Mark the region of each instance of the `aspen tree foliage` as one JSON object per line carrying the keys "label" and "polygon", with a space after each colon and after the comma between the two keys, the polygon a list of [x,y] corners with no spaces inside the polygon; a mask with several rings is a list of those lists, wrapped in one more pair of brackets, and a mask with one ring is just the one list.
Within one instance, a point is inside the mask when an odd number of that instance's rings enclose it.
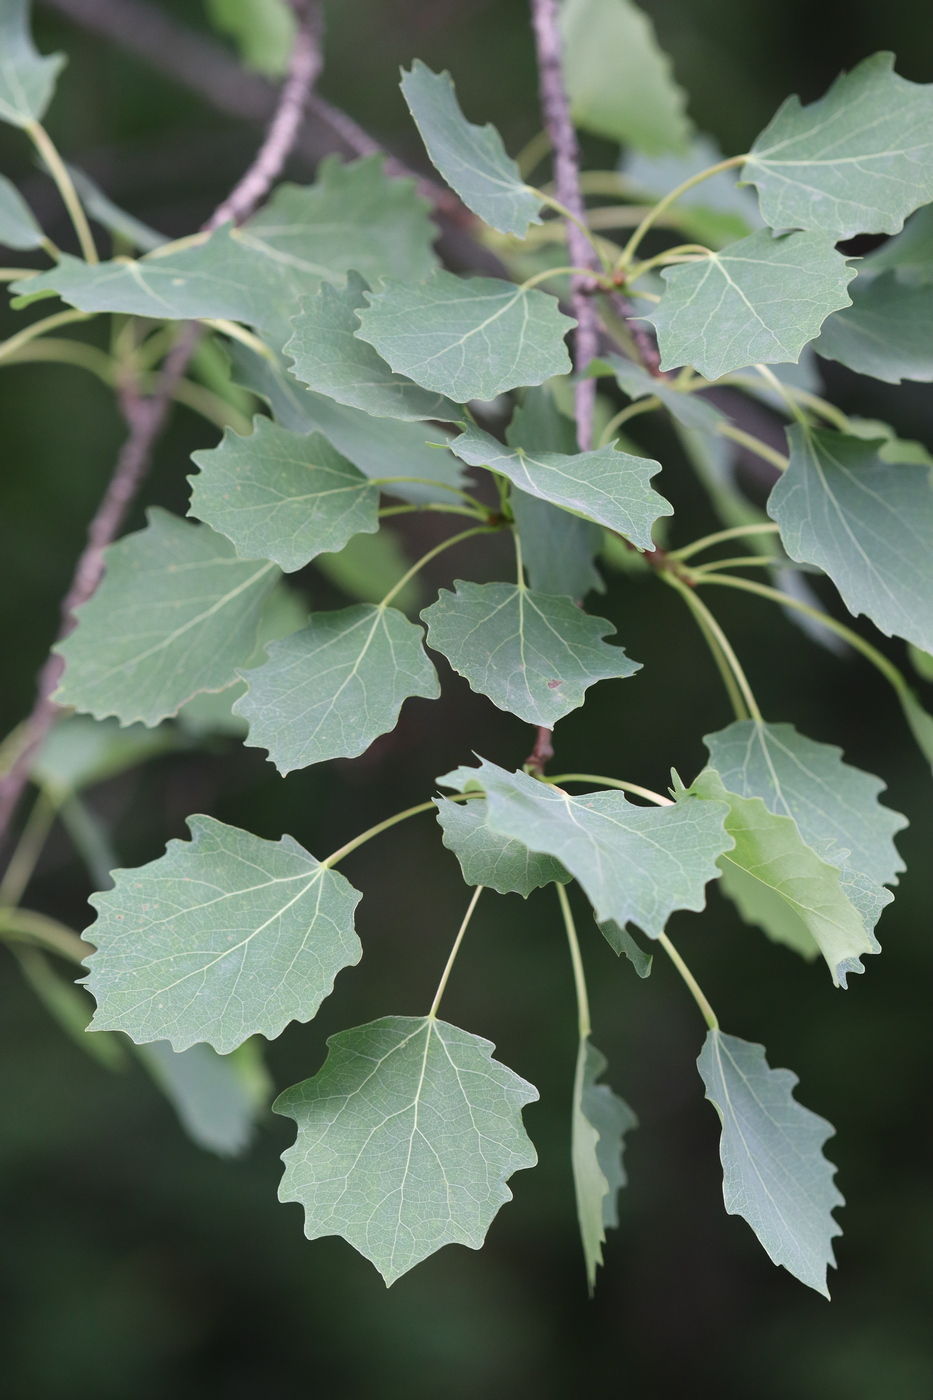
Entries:
{"label": "aspen tree foliage", "polygon": [[[363,898],[339,869],[346,855],[401,820],[430,821],[463,870],[465,915],[432,1004],[338,1032],[319,1071],[280,1091],[273,1108],[296,1124],[279,1196],[304,1208],[307,1236],[342,1235],[391,1282],[449,1242],[479,1249],[517,1174],[537,1162],[521,1113],[539,1094],[483,1037],[440,1017],[443,993],[478,900],[550,887],[569,945],[580,1031],[567,1137],[589,1290],[626,1181],[621,1158],[637,1112],[620,1097],[627,1066],[608,1063],[593,1041],[583,959],[567,890],[576,881],[610,947],[647,978],[654,946],[673,960],[708,1027],[696,1080],[720,1118],[724,1208],[748,1221],[771,1260],[826,1296],[841,1197],[823,1147],[834,1129],[796,1098],[797,1077],[724,1028],[665,929],[675,910],[704,911],[713,880],[748,924],[795,951],[841,991],[881,953],[877,930],[903,866],[894,840],[908,820],[883,802],[884,782],[798,730],[753,689],[715,610],[725,588],[786,611],[848,643],[893,686],[922,761],[933,762],[933,719],[888,655],[821,607],[806,578],[823,574],[848,612],[927,655],[933,651],[933,458],[884,424],[852,418],[815,392],[812,352],[889,383],[933,380],[933,89],[899,77],[892,53],[870,54],[808,106],[790,95],[747,151],[723,155],[695,130],[648,18],[628,0],[532,0],[528,34],[540,67],[542,135],[516,159],[495,129],[463,114],[452,75],[413,59],[400,88],[435,175],[420,182],[378,153],[323,161],[311,185],[277,180],[324,57],[316,6],[211,6],[261,68],[284,77],[279,104],[258,161],[204,228],[171,242],[129,218],[62,160],[42,123],[66,58],[36,51],[26,0],[0,0],[0,117],[30,140],[70,211],[81,257],[54,246],[11,181],[0,176],[0,243],[32,257],[0,272],[23,326],[0,346],[0,367],[62,344],[57,328],[109,317],[112,352],[87,351],[87,367],[115,385],[130,433],[68,598],[34,711],[3,745],[3,818],[20,838],[3,884],[0,928],[38,988],[58,954],[84,966],[83,991],[58,980],[57,1013],[76,1024],[102,1060],[138,1053],[201,1146],[240,1151],[263,1104],[262,1041],[313,1018],[339,976],[367,977],[354,911]],[[193,811],[189,836],[141,868],[94,867],[96,918],[80,937],[20,902],[50,820],[92,782],[212,733],[263,751],[281,774],[361,754],[395,727],[406,700],[439,698],[438,654],[482,697],[528,725],[529,760],[514,772],[484,757],[437,776],[436,790],[336,849],[310,853],[288,835],[275,842]],[[620,555],[677,596],[706,641],[735,719],[705,738],[707,765],[651,792],[633,774],[551,773],[562,721],[602,682],[629,683],[653,658],[628,655],[625,616],[602,616],[600,567]],[[201,410],[218,428],[217,445],[194,453],[187,516],[152,507],[143,530],[120,530],[173,397]],[[720,527],[690,541],[654,480],[662,467],[626,435],[627,423],[646,413],[670,416]],[[309,615],[288,577],[316,561],[334,567],[367,542],[389,566],[385,589]],[[448,532],[421,560],[400,562],[388,521],[407,512],[447,517]],[[454,212],[485,258],[476,273],[441,264],[431,203]],[[723,407],[738,394],[766,399],[786,420],[786,446],[756,438]],[[759,456],[774,477],[765,511],[752,504],[724,464],[734,443]],[[425,565],[456,544],[464,576],[413,613],[411,587]],[[471,542],[491,534],[511,541],[512,570],[492,583],[471,577]],[[623,146],[617,170],[581,171],[576,129]],[[228,360],[235,391],[209,391],[186,374],[194,355]],[[841,246],[858,234],[887,236],[863,258]]]}

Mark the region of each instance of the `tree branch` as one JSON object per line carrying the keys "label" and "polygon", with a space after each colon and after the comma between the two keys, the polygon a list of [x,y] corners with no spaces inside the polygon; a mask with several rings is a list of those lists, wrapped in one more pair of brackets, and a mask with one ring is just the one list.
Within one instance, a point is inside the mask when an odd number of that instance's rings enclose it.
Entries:
{"label": "tree branch", "polygon": [[[69,590],[63,600],[57,642],[68,636],[76,625],[75,610],[92,597],[104,572],[104,551],[113,541],[150,466],[155,445],[166,424],[174,392],[189,363],[202,331],[198,323],[188,322],[165,361],[156,395],[142,396],[134,384],[125,384],[119,394],[121,408],[130,432],[119,454],[111,481],[89,527],[88,542],[79,559]],[[247,173],[204,226],[208,230],[231,218],[239,222],[251,214],[280,172],[297,135],[307,96],[321,66],[317,35],[317,6],[308,0],[297,0],[295,6],[299,21],[289,71],[267,137]],[[40,672],[36,703],[22,730],[16,758],[6,774],[0,777],[0,841],[6,832],[27,781],[35,754],[61,709],[52,699],[64,669],[64,659],[53,651]]]}

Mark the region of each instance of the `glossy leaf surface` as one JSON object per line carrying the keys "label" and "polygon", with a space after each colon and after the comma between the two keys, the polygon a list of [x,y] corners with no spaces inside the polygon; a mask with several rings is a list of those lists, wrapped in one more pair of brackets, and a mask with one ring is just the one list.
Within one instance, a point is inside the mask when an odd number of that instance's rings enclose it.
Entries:
{"label": "glossy leaf surface", "polygon": [[98,1004],[91,1028],[125,1031],[136,1043],[167,1039],[178,1052],[203,1040],[225,1055],[256,1032],[274,1039],[291,1020],[309,1021],[332,988],[337,972],[360,961],[361,948],[353,928],[353,912],[361,895],[339,874],[320,864],[288,835],[273,843],[205,816],[189,817],[192,842],[170,841],[164,856],[140,868],[114,871],[115,889],[90,898],[99,915],[87,934],[98,950],[87,959],[91,970],[85,982]]}
{"label": "glossy leaf surface", "polygon": [[515,1171],[536,1165],[536,1153],[522,1125],[521,1110],[539,1097],[535,1088],[492,1057],[492,1043],[432,1017],[388,1017],[330,1037],[326,1063],[315,1077],[286,1090],[275,1102],[274,1110],[297,1121],[296,1144],[282,1155],[286,1165],[279,1199],[303,1204],[308,1239],[340,1234],[376,1266],[388,1285],[448,1242],[479,1249],[494,1216],[511,1195],[505,1183]]}

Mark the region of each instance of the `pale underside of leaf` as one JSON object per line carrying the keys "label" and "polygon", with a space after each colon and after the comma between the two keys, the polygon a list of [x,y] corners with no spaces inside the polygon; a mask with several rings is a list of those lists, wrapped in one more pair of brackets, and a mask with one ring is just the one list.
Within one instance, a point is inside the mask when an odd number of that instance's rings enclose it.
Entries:
{"label": "pale underside of leaf", "polygon": [[721,1156],[724,1173],[724,1199],[727,1212],[745,1217],[774,1263],[785,1267],[798,1279],[828,1297],[826,1267],[835,1264],[831,1239],[840,1234],[831,1211],[845,1202],[833,1183],[835,1168],[824,1156],[820,1148],[834,1131],[830,1124],[795,1101],[792,1092],[798,1078],[789,1071],[769,1068],[763,1047],[711,1029],[697,1063],[709,1100],[715,1105],[722,1122]]}
{"label": "pale underside of leaf", "polygon": [[149,511],[147,528],[123,539],[106,551],[106,573],[93,598],[77,610],[78,626],[57,648],[66,659],[66,670],[55,699],[100,718],[115,714],[123,724],[139,720],[151,726],[172,715],[197,692],[224,690],[253,651],[263,606],[280,573],[270,560],[240,560],[227,538],[156,508]]}
{"label": "pale underside of leaf", "polygon": [[751,364],[795,361],[830,313],[850,303],[846,286],[857,273],[836,250],[832,236],[820,232],[792,233],[776,238],[765,228],[698,261],[663,270],[667,289],[658,305],[645,314],[658,331],[663,371],[691,364],[710,381]]}
{"label": "pale underside of leaf", "polygon": [[879,455],[879,444],[836,432],[795,426],[789,429],[790,466],[772,490],[767,513],[779,524],[785,548],[792,559],[818,565],[832,578],[851,613],[865,613],[886,635],[899,635],[925,650],[933,650],[933,487],[928,466],[886,462]]}
{"label": "pale underside of leaf", "polygon": [[357,757],[378,736],[394,728],[403,701],[412,695],[435,700],[440,693],[437,675],[423,649],[422,631],[396,609],[373,605],[357,605],[334,612],[313,614],[307,627],[270,646],[265,665],[241,674],[250,686],[233,711],[249,720],[248,746],[267,748],[271,760],[283,774],[333,757]]}
{"label": "pale underside of leaf", "polygon": [[377,532],[379,490],[320,433],[296,434],[258,415],[251,436],[241,437],[228,428],[220,447],[192,454],[200,473],[191,479],[193,486],[190,514],[202,520],[232,540],[240,557],[273,559],[286,573],[301,568],[320,553],[338,551],[358,532]]}
{"label": "pale underside of leaf", "polygon": [[327,1061],[316,1076],[283,1092],[273,1105],[276,1112],[294,1118],[298,1125],[297,1143],[282,1155],[286,1168],[278,1196],[303,1205],[307,1238],[339,1234],[375,1265],[388,1285],[448,1242],[479,1249],[494,1216],[512,1196],[505,1182],[515,1171],[532,1167],[538,1159],[521,1121],[521,1109],[538,1098],[536,1089],[492,1057],[493,1044],[434,1018],[388,1017],[329,1038]]}
{"label": "pale underside of leaf", "polygon": [[490,435],[471,426],[450,444],[453,452],[470,465],[485,466],[506,476],[512,483],[529,494],[574,511],[624,535],[642,549],[652,549],[651,525],[660,517],[673,514],[673,507],[648,484],[661,467],[659,462],[618,451],[611,444],[591,452],[572,454],[534,452],[506,448]]}
{"label": "pale underside of leaf", "polygon": [[610,647],[601,639],[615,631],[611,623],[584,613],[568,598],[550,597],[517,584],[478,584],[456,580],[454,593],[441,589],[437,601],[420,614],[428,626],[428,645],[442,653],[475,691],[488,696],[497,707],[532,724],[553,727],[557,720],[584,702],[586,688],[598,680],[630,676],[640,667],[616,647]]}
{"label": "pale underside of leaf", "polygon": [[692,797],[662,808],[638,808],[618,792],[589,793],[577,798],[520,773],[510,773],[484,760],[475,775],[489,799],[489,823],[492,828],[558,860],[578,879],[593,905],[599,922],[613,920],[622,927],[633,921],[650,937],[658,937],[673,910],[705,908],[705,884],[719,875],[715,859],[733,843],[722,824],[728,810],[723,802],[713,806]]}
{"label": "pale underside of leaf", "polygon": [[525,898],[535,889],[553,882],[567,883],[571,877],[558,861],[549,856],[532,852],[521,842],[494,832],[487,822],[488,809],[485,800],[475,798],[462,804],[445,798],[435,798],[439,823],[442,828],[444,845],[455,854],[460,864],[464,880],[470,886],[482,885],[502,894],[515,892]]}
{"label": "pale underside of leaf", "polygon": [[99,915],[86,934],[98,950],[87,959],[91,970],[85,982],[98,1004],[91,1029],[122,1030],[138,1043],[167,1039],[177,1052],[203,1040],[225,1055],[256,1032],[274,1039],[291,1020],[309,1021],[332,988],[337,972],[360,961],[361,948],[353,928],[353,912],[361,895],[342,876],[320,864],[288,836],[273,843],[205,816],[189,817],[192,842],[171,841],[164,856],[139,869],[113,871],[115,888],[90,898]]}
{"label": "pale underside of leaf", "polygon": [[897,233],[910,212],[933,200],[933,86],[913,84],[893,72],[894,55],[880,51],[865,60],[849,73],[840,75],[824,98],[803,108],[797,97],[788,98],[752,147],[751,156],[742,169],[742,178],[757,185],[763,217],[772,228],[822,229],[844,240],[860,233]]}
{"label": "pale underside of leaf", "polygon": [[474,399],[488,400],[517,386],[539,384],[571,369],[564,337],[576,323],[560,311],[555,297],[490,278],[461,279],[441,269],[421,284],[387,281],[384,292],[371,295],[369,308],[361,312],[358,337],[371,344],[393,369],[426,388],[461,403]]}
{"label": "pale underside of leaf", "polygon": [[468,207],[494,229],[525,238],[529,222],[540,223],[541,198],[523,180],[515,163],[507,156],[500,134],[490,123],[480,127],[468,122],[461,111],[449,72],[434,74],[421,60],[415,59],[411,71],[402,73],[401,89],[433,164]]}

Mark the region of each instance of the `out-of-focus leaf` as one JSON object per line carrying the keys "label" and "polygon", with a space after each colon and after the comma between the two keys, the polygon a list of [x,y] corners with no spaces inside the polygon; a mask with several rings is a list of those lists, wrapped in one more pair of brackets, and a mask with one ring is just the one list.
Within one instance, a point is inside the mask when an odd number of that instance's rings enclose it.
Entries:
{"label": "out-of-focus leaf", "polygon": [[245,64],[271,77],[281,77],[287,72],[295,31],[295,16],[286,0],[207,0],[207,12],[213,27],[222,33],[231,35]]}
{"label": "out-of-focus leaf", "polygon": [[58,73],[67,60],[64,54],[40,55],[32,42],[29,25],[29,0],[4,0],[0,7],[0,119],[21,128],[42,117],[51,100]]}
{"label": "out-of-focus leaf", "polygon": [[13,183],[4,176],[0,175],[0,245],[13,249],[31,250],[42,246],[44,235],[31,210]]}
{"label": "out-of-focus leaf", "polygon": [[564,0],[560,11],[564,75],[574,121],[581,127],[649,154],[685,150],[692,125],[685,113],[687,94],[674,81],[671,62],[658,45],[650,18],[630,0]]}
{"label": "out-of-focus leaf", "polygon": [[669,380],[652,375],[640,366],[616,354],[609,354],[590,363],[588,373],[600,375],[611,373],[627,396],[634,401],[650,396],[655,396],[676,421],[686,428],[713,433],[719,424],[726,416],[707,400],[694,393],[687,393],[677,390]]}
{"label": "out-of-focus leaf", "polygon": [[228,1056],[220,1055],[208,1044],[196,1043],[177,1053],[166,1039],[136,1046],[138,1055],[176,1112],[185,1131],[198,1146],[222,1156],[239,1156],[249,1145],[254,1133],[257,1107],[249,1085],[238,1073],[234,1053]]}

